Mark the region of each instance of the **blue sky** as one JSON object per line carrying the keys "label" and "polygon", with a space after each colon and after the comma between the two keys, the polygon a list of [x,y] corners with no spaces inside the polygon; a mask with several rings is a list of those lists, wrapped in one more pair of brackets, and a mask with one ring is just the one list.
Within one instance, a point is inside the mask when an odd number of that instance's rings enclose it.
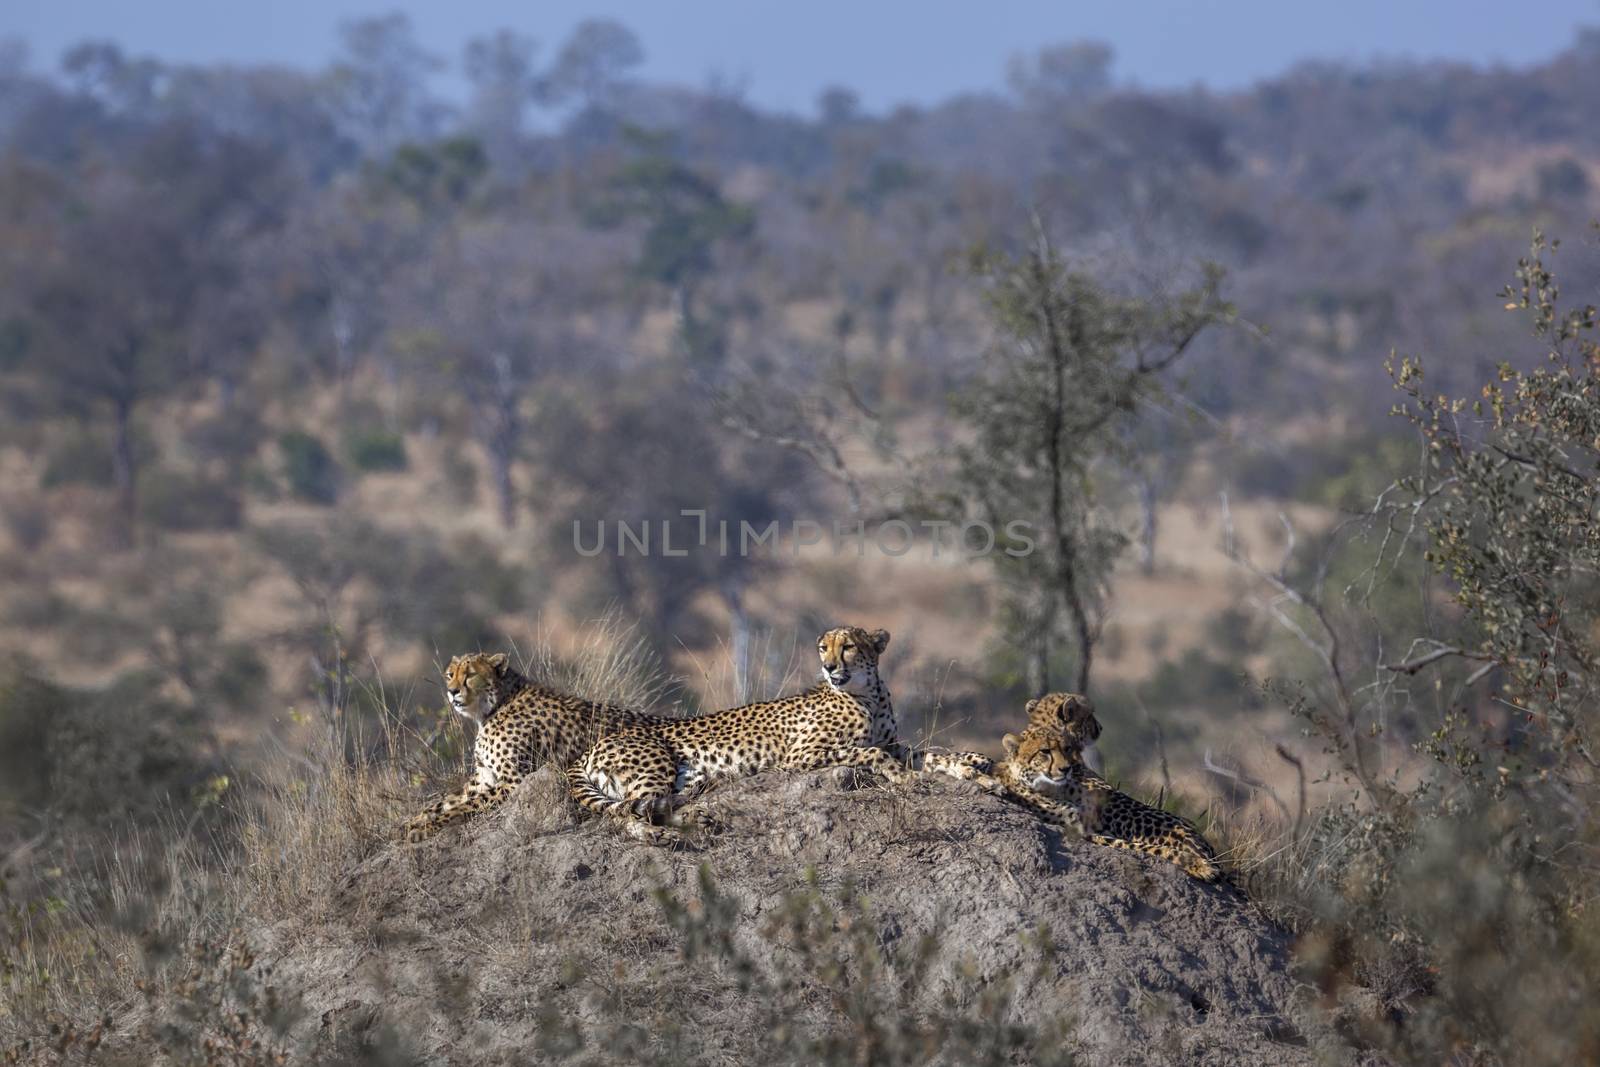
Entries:
{"label": "blue sky", "polygon": [[1099,38],[1115,46],[1118,77],[1152,87],[1244,86],[1304,58],[1459,58],[1481,63],[1529,64],[1565,47],[1579,24],[1600,24],[1600,0],[1545,0],[1533,11],[1486,0],[1349,0],[1316,4],[1286,0],[1147,0],[1119,3],[1031,0],[955,3],[944,0],[812,0],[802,3],[755,0],[621,0],[601,5],[570,0],[367,0],[0,0],[0,34],[28,41],[35,66],[53,66],[65,46],[89,37],[111,38],[133,52],[177,60],[321,64],[333,51],[337,24],[352,17],[402,9],[430,47],[454,59],[466,38],[507,25],[554,46],[579,19],[597,14],[618,18],[638,32],[648,55],[647,78],[700,85],[714,77],[743,84],[753,103],[808,112],[819,90],[830,83],[850,86],[875,111],[903,102],[930,103],[960,91],[1001,87],[1006,57],[1017,51],[1076,38]]}

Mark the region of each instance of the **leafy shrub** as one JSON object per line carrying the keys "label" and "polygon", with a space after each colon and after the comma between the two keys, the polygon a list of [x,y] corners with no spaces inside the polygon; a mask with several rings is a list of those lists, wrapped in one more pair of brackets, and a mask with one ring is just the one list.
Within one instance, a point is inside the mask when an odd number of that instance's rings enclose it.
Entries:
{"label": "leafy shrub", "polygon": [[195,454],[203,460],[221,460],[232,466],[241,463],[254,455],[262,440],[265,432],[259,411],[236,404],[231,410],[200,422],[189,430],[184,438]]}
{"label": "leafy shrub", "polygon": [[51,776],[50,800],[60,811],[99,819],[119,815],[131,816],[156,810],[171,796],[188,796],[215,768],[207,758],[208,732],[196,710],[174,704],[160,695],[165,679],[159,674],[132,674],[121,677],[104,689],[73,692],[69,712],[53,723],[46,755]]}
{"label": "leafy shrub", "polygon": [[444,451],[440,459],[440,477],[430,485],[430,496],[436,495],[452,504],[459,506],[473,505],[478,499],[479,467],[467,449],[462,447],[451,447]]}
{"label": "leafy shrub", "polygon": [[[1558,1065],[1600,1059],[1600,1022],[1590,1008],[1600,991],[1600,915],[1592,905],[1599,831],[1592,746],[1597,724],[1595,578],[1600,552],[1593,534],[1600,417],[1600,314],[1590,304],[1566,310],[1547,260],[1555,247],[1538,236],[1502,297],[1505,309],[1528,311],[1545,352],[1530,368],[1506,362],[1473,399],[1455,399],[1424,385],[1422,363],[1410,357],[1390,363],[1405,415],[1426,442],[1426,466],[1416,464],[1371,511],[1379,536],[1364,538],[1362,576],[1346,606],[1323,600],[1320,590],[1344,584],[1326,561],[1289,580],[1256,570],[1296,612],[1286,625],[1324,667],[1320,696],[1295,701],[1296,710],[1356,792],[1258,848],[1259,862],[1241,864],[1250,887],[1300,938],[1302,964],[1321,989],[1368,998],[1368,1008],[1346,1013],[1341,1022],[1354,1037],[1403,1063]],[[1379,741],[1406,741],[1419,758],[1385,768],[1375,751]],[[1384,632],[1397,626],[1419,635],[1407,645]],[[1400,602],[1408,598],[1427,607],[1411,617]],[[1350,680],[1370,670],[1375,679],[1357,688]],[[1370,629],[1353,633],[1355,615]],[[1455,603],[1441,612],[1441,591]]]}
{"label": "leafy shrub", "polygon": [[13,805],[35,807],[48,786],[50,768],[44,757],[51,731],[69,709],[68,693],[41,677],[26,664],[11,662],[0,673],[0,809]]}
{"label": "leafy shrub", "polygon": [[365,472],[402,471],[408,468],[408,459],[403,436],[379,426],[346,427],[343,435],[342,446],[345,459],[355,469]]}
{"label": "leafy shrub", "polygon": [[40,483],[42,488],[49,489],[69,485],[110,486],[113,480],[112,455],[109,441],[88,431],[69,435],[48,450]]}
{"label": "leafy shrub", "polygon": [[331,505],[337,501],[340,488],[340,474],[337,462],[320,439],[302,431],[290,431],[280,435],[278,442],[284,465],[284,472],[291,494],[299,499],[318,504]]}
{"label": "leafy shrub", "polygon": [[25,552],[35,551],[43,545],[50,535],[52,523],[50,512],[38,494],[12,493],[0,500],[0,515],[13,542]]}
{"label": "leafy shrub", "polygon": [[1350,803],[1331,805],[1317,813],[1304,833],[1278,839],[1267,848],[1268,860],[1245,874],[1249,890],[1281,922],[1298,934],[1298,960],[1307,978],[1335,998],[1359,1003],[1364,990],[1370,1007],[1340,1013],[1349,1037],[1405,1063],[1558,1065],[1594,1061],[1600,1050],[1600,1023],[1587,1008],[1600,984],[1600,923],[1571,890],[1564,861],[1539,840],[1536,829],[1540,806],[1534,795],[1495,802],[1465,796],[1450,798],[1424,791],[1383,809]]}
{"label": "leafy shrub", "polygon": [[238,527],[242,516],[242,502],[236,490],[225,483],[198,475],[157,467],[141,472],[138,484],[140,518],[151,525],[171,530],[231,529]]}
{"label": "leafy shrub", "polygon": [[1538,194],[1545,199],[1578,198],[1586,195],[1590,184],[1587,172],[1583,165],[1569,155],[1540,165],[1537,171]]}
{"label": "leafy shrub", "polygon": [[[113,484],[112,446],[110,430],[97,423],[88,422],[80,424],[71,424],[68,432],[46,448],[45,465],[40,480],[40,487],[47,489],[70,485],[85,485],[93,487],[109,487]],[[136,424],[132,437],[132,446],[136,469],[147,466],[159,459],[159,448]]]}
{"label": "leafy shrub", "polygon": [[103,821],[110,814],[148,813],[159,808],[168,796],[185,796],[215,768],[205,758],[209,735],[194,710],[173,705],[159,694],[163,678],[147,675],[126,675],[104,689],[77,689],[48,680],[37,668],[24,662],[8,665],[0,691],[0,785],[0,802],[8,798],[36,811],[44,809]]}

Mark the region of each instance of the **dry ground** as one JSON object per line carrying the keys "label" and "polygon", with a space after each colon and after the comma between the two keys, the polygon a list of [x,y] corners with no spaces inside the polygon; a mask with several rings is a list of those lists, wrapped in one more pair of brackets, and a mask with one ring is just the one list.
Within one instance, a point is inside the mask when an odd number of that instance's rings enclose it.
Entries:
{"label": "dry ground", "polygon": [[[545,771],[526,784],[506,810],[415,847],[385,847],[348,874],[334,899],[252,929],[248,938],[283,986],[303,992],[305,1012],[293,1042],[321,1056],[357,1056],[376,1048],[403,1048],[431,1063],[520,1063],[555,1059],[554,1026],[587,1055],[651,1058],[676,1041],[706,1063],[801,1062],[833,1028],[861,1037],[850,1010],[893,1014],[889,1027],[946,1014],[1001,1015],[1026,1035],[1025,1062],[1055,1062],[1064,1051],[1082,1064],[1285,1065],[1318,1063],[1312,1046],[1338,1052],[1290,974],[1289,940],[1232,887],[1202,886],[1168,865],[1067,839],[1023,811],[961,783],[928,780],[903,789],[841,784],[833,774],[769,775],[731,784],[710,798],[721,827],[677,850],[632,842],[605,821],[578,822]],[[879,945],[883,964],[828,947],[854,922],[871,924],[862,946]],[[917,978],[915,947],[926,934],[939,939],[926,974]],[[663,908],[662,892],[686,909],[676,926]],[[833,904],[847,888],[864,901],[859,910]],[[782,988],[787,1004],[761,1003]],[[796,925],[800,910],[822,923]],[[718,893],[703,895],[706,874]]]}

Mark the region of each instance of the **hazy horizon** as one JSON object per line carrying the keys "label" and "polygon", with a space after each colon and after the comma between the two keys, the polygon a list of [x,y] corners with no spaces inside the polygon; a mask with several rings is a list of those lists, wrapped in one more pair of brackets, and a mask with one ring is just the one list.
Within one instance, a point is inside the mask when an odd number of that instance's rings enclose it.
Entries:
{"label": "hazy horizon", "polygon": [[[334,54],[341,22],[397,10],[409,15],[423,44],[453,64],[469,38],[507,26],[539,39],[546,57],[581,18],[614,17],[638,33],[647,54],[640,76],[659,83],[739,85],[751,102],[767,108],[808,113],[822,88],[847,85],[875,112],[905,103],[929,104],[959,93],[1003,88],[1005,62],[1011,54],[1070,39],[1098,39],[1113,45],[1117,81],[1152,88],[1180,88],[1199,84],[1221,90],[1246,86],[1305,60],[1458,60],[1481,65],[1534,63],[1563,49],[1584,24],[1600,24],[1600,5],[1593,0],[1551,0],[1538,19],[1506,19],[1501,5],[1425,1],[1399,6],[1371,0],[1318,8],[1289,7],[1260,0],[1239,0],[1222,7],[1167,0],[1118,8],[1074,8],[1031,1],[982,10],[946,3],[894,5],[854,5],[824,0],[804,8],[761,9],[729,0],[702,0],[691,15],[644,0],[621,0],[602,6],[568,0],[548,0],[535,12],[506,0],[472,0],[445,8],[420,2],[374,3],[369,0],[285,0],[277,5],[242,8],[190,0],[128,5],[106,0],[85,0],[70,6],[33,3],[0,14],[0,36],[23,40],[35,68],[54,69],[64,49],[87,39],[111,39],[129,52],[175,62],[320,66]],[[447,89],[455,79],[449,71],[438,80]]]}

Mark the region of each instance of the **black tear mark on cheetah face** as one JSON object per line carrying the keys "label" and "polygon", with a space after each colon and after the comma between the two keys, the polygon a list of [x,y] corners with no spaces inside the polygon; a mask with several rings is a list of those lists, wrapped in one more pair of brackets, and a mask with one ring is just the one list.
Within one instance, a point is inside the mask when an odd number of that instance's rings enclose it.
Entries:
{"label": "black tear mark on cheetah face", "polygon": [[859,627],[836,627],[822,634],[818,642],[822,678],[835,688],[852,693],[867,688],[876,680],[879,658],[889,643],[890,635],[886,630],[879,629],[869,632]]}

